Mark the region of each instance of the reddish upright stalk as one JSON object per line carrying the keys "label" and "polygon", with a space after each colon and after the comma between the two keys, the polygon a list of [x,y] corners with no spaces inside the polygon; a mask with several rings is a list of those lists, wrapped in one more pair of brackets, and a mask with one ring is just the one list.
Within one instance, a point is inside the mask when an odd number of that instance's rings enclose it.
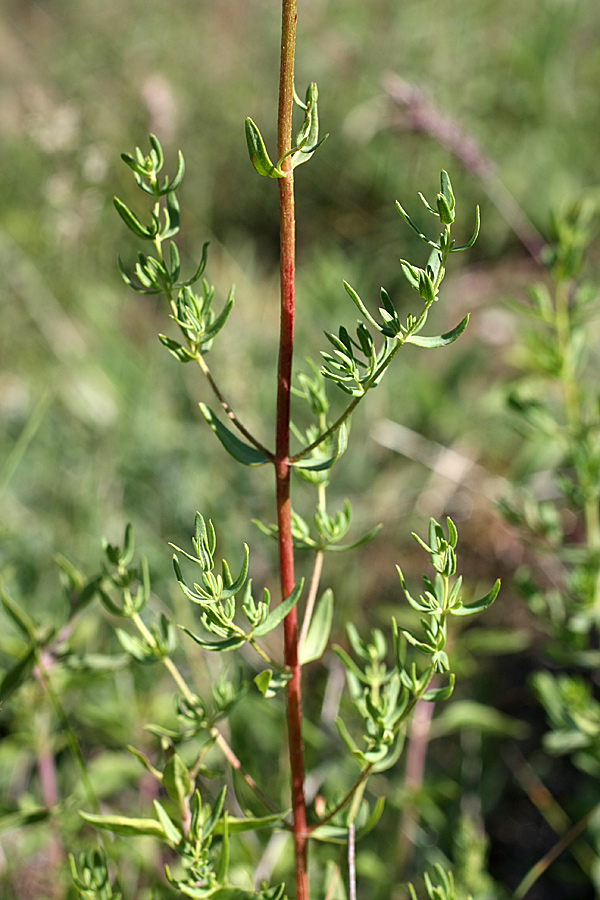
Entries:
{"label": "reddish upright stalk", "polygon": [[[284,599],[292,592],[295,584],[293,544],[291,530],[290,472],[289,453],[290,395],[294,333],[295,220],[293,175],[288,159],[281,165],[287,176],[279,179],[280,203],[280,277],[281,291],[280,334],[278,370],[275,467],[281,592]],[[302,733],[301,670],[298,659],[298,633],[297,612],[295,607],[284,621],[285,663],[292,675],[287,687],[287,710],[296,876],[296,900],[309,900],[307,869],[307,834]],[[291,149],[297,0],[282,0],[282,30],[278,122],[278,159],[282,158]]]}

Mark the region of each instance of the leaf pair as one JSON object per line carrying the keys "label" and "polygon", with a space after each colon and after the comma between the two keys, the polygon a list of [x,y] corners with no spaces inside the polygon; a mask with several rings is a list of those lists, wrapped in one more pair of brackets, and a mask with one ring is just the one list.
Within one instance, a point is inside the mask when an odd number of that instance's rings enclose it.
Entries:
{"label": "leaf pair", "polygon": [[[326,140],[327,135],[319,141],[318,94],[317,84],[313,82],[308,87],[304,103],[295,94],[295,101],[305,112],[305,119],[296,136],[296,143],[294,147],[278,160],[276,166],[272,163],[261,134],[257,126],[251,118],[247,117],[245,123],[246,139],[250,159],[255,170],[261,176],[273,178],[282,178],[299,165],[308,161],[320,145]],[[287,158],[290,162],[284,171],[282,164]]]}

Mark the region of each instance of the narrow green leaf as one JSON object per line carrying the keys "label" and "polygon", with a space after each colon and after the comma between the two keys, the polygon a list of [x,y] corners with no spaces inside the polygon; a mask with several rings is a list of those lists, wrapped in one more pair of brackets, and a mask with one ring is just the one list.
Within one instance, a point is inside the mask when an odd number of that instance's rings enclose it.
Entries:
{"label": "narrow green leaf", "polygon": [[116,196],[112,200],[117,211],[129,229],[135,234],[143,239],[152,240],[155,233],[142,224],[138,217]]}
{"label": "narrow green leaf", "polygon": [[468,604],[461,605],[450,610],[452,615],[461,616],[465,616],[480,612],[492,605],[499,592],[501,583],[499,578],[490,591],[485,596],[478,600]]}
{"label": "narrow green leaf", "polygon": [[196,360],[198,355],[191,352],[177,341],[169,337],[159,333],[158,338],[159,340],[179,362],[186,363]]}
{"label": "narrow green leaf", "polygon": [[247,117],[245,121],[245,127],[248,150],[252,164],[259,175],[274,178],[279,178],[284,177],[284,173],[279,169],[275,167],[270,159],[262,137],[258,128],[251,118]]}
{"label": "narrow green leaf", "polygon": [[378,330],[380,326],[372,316],[355,290],[350,285],[348,282],[344,281],[343,284],[346,291],[357,307],[365,319]]}
{"label": "narrow green leaf", "polygon": [[99,829],[126,836],[152,836],[164,840],[166,837],[164,829],[156,819],[136,818],[130,818],[122,816],[101,815],[79,811],[80,816],[89,824]]}
{"label": "narrow green leaf", "polygon": [[[241,589],[246,581],[249,567],[249,547],[244,543],[244,558],[238,578],[222,590],[220,599],[225,600],[229,599],[237,594]],[[226,561],[223,559],[224,572],[229,571]]]}
{"label": "narrow green leaf", "polygon": [[269,668],[263,671],[254,677],[254,681],[259,691],[264,695],[265,695],[267,691],[273,675],[273,670]]}
{"label": "narrow green leaf", "polygon": [[233,285],[228,295],[227,300],[223,309],[211,326],[205,333],[202,338],[202,343],[212,340],[225,324],[232,309],[234,304],[235,287]]}
{"label": "narrow green leaf", "polygon": [[149,134],[149,142],[153,152],[152,156],[155,167],[155,172],[158,173],[162,168],[164,164],[164,154],[159,140],[155,134]]}
{"label": "narrow green leaf", "polygon": [[324,549],[328,552],[344,552],[355,549],[368,543],[376,536],[383,526],[382,524],[378,524],[365,535],[353,542],[346,544],[330,544]]}
{"label": "narrow green leaf", "polygon": [[402,628],[401,632],[409,643],[416,648],[429,655],[435,654],[436,648],[429,645],[420,640],[410,632]]}
{"label": "narrow green leaf", "polygon": [[354,755],[358,749],[345,724],[341,718],[337,717],[335,721],[336,726],[341,737],[349,751]]}
{"label": "narrow green leaf", "polygon": [[271,699],[285,687],[292,677],[291,672],[274,672],[269,668],[255,677],[254,681],[260,691],[266,699]]}
{"label": "narrow green leaf", "polygon": [[368,681],[364,674],[344,649],[338,645],[333,645],[332,649],[340,659],[348,672],[360,681],[367,683]]}
{"label": "narrow green leaf", "polygon": [[468,324],[470,317],[468,313],[464,318],[455,328],[448,332],[438,336],[433,336],[429,337],[416,334],[406,337],[406,343],[425,348],[437,348],[449,345],[458,339],[465,330]]}
{"label": "narrow green leaf", "polygon": [[167,189],[170,192],[177,190],[181,184],[185,173],[185,164],[182,152],[179,149],[178,154],[178,159],[176,172]]}
{"label": "narrow green leaf", "polygon": [[297,603],[301,595],[304,583],[304,579],[300,579],[288,597],[271,611],[263,623],[258,626],[253,632],[254,636],[259,637],[266,635],[276,628],[286,617]]}
{"label": "narrow green leaf", "polygon": [[246,636],[235,636],[219,641],[208,640],[195,634],[185,626],[179,625],[179,628],[185,632],[190,637],[202,648],[210,651],[221,652],[231,651],[237,649],[243,645],[247,639]]}
{"label": "narrow green leaf", "polygon": [[299,658],[301,665],[320,659],[328,644],[333,618],[333,592],[328,588],[322,596],[314,611],[305,640],[300,649]]}
{"label": "narrow green leaf", "polygon": [[24,811],[18,811],[6,814],[0,817],[0,832],[17,829],[32,824],[47,820],[54,812],[47,808],[37,808]]}
{"label": "narrow green leaf", "polygon": [[162,783],[169,797],[181,807],[184,802],[191,792],[192,788],[192,782],[187,768],[180,757],[177,753],[173,753],[169,759],[163,773]]}
{"label": "narrow green leaf", "polygon": [[464,700],[457,700],[437,714],[432,725],[432,735],[439,736],[462,731],[468,729],[486,734],[494,734],[519,739],[526,737],[530,730],[528,723],[504,714],[489,706],[474,701]]}
{"label": "narrow green leaf", "polygon": [[205,840],[212,834],[222,813],[227,789],[226,784],[221,790],[216,800],[208,818],[204,823],[202,827],[202,839]]}
{"label": "narrow green leaf", "polygon": [[343,826],[338,826],[325,824],[317,827],[310,831],[309,838],[320,842],[334,844],[342,846],[347,844],[348,836],[348,829]]}
{"label": "narrow green leaf", "polygon": [[480,209],[478,205],[476,208],[476,219],[475,228],[472,236],[469,241],[465,244],[457,247],[452,247],[451,252],[455,253],[465,251],[471,248],[474,244],[479,234],[480,226]]}
{"label": "narrow green leaf", "polygon": [[34,646],[29,648],[22,658],[11,668],[5,673],[0,686],[0,702],[8,699],[29,677],[32,671],[36,661],[36,648]]}
{"label": "narrow green leaf", "polygon": [[242,441],[220,422],[210,408],[203,403],[198,404],[207,423],[219,440],[227,452],[244,465],[251,466],[263,465],[270,461],[269,457],[255,447]]}
{"label": "narrow green leaf", "polygon": [[218,868],[216,874],[218,883],[222,883],[226,882],[229,869],[230,851],[229,837],[228,820],[228,813],[225,809],[222,820],[222,845]]}
{"label": "narrow green leaf", "polygon": [[258,892],[245,890],[237,887],[225,887],[219,888],[208,895],[204,894],[202,896],[209,900],[280,900],[284,892],[285,885],[281,885],[274,889],[270,889]]}
{"label": "narrow green leaf", "polygon": [[0,578],[0,598],[2,605],[21,633],[35,643],[37,639],[35,623],[23,609],[13,600],[5,589],[3,581]]}
{"label": "narrow green leaf", "polygon": [[432,247],[438,246],[424,234],[416,225],[398,201],[396,201],[396,207],[398,212],[413,231],[427,244]]}
{"label": "narrow green leaf", "polygon": [[367,836],[375,827],[378,823],[384,810],[385,802],[385,797],[380,796],[377,800],[373,809],[364,825],[356,832],[356,842]]}
{"label": "narrow green leaf", "polygon": [[[227,829],[230,834],[253,830],[260,828],[274,826],[282,823],[284,813],[279,814],[272,814],[262,817],[247,817],[239,818],[228,816],[227,821]],[[215,826],[213,832],[216,836],[223,834],[223,820],[221,819]]]}
{"label": "narrow green leaf", "polygon": [[119,256],[117,262],[118,270],[123,280],[131,289],[140,294],[145,295],[153,295],[161,293],[161,289],[141,287],[133,281],[126,271]]}
{"label": "narrow green leaf", "polygon": [[204,242],[201,260],[194,274],[190,279],[175,286],[178,289],[193,286],[199,279],[203,273],[206,266],[208,249],[210,242]]}
{"label": "narrow green leaf", "polygon": [[422,699],[428,702],[439,702],[447,700],[452,695],[455,684],[455,677],[454,673],[450,673],[449,678],[449,684],[443,687],[437,688],[433,688],[424,692]]}
{"label": "narrow green leaf", "polygon": [[178,845],[182,839],[182,835],[169,816],[163,806],[158,800],[154,800],[153,802],[160,826],[161,826],[164,832],[166,840],[174,846]]}

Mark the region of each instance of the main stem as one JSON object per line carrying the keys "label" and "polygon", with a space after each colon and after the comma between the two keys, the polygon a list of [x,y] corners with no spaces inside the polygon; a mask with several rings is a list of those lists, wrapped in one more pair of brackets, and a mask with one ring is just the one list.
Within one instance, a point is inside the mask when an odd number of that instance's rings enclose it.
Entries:
{"label": "main stem", "polygon": [[[294,334],[295,241],[294,184],[289,158],[281,164],[286,176],[278,180],[280,196],[280,276],[281,296],[277,399],[275,467],[280,577],[282,600],[291,593],[295,585],[293,541],[291,531],[290,467],[289,452],[290,396]],[[307,866],[307,833],[302,732],[301,669],[298,658],[298,632],[297,611],[295,606],[284,621],[285,663],[292,677],[287,685],[287,711],[296,880],[296,900],[309,900]],[[292,148],[292,123],[297,6],[297,0],[282,0],[282,29],[278,121],[278,160]]]}

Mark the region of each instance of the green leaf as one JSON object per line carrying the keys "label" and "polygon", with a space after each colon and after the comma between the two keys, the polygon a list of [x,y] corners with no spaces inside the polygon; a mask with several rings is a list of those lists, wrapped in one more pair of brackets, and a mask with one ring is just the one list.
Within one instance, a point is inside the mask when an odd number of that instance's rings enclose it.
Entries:
{"label": "green leaf", "polygon": [[396,207],[398,212],[409,226],[417,235],[422,240],[431,247],[437,247],[436,243],[428,238],[416,225],[411,218],[398,201],[396,201]]}
{"label": "green leaf", "polygon": [[6,700],[28,679],[33,669],[36,662],[36,646],[29,648],[22,658],[11,668],[6,672],[0,685],[0,702]]}
{"label": "green leaf", "polygon": [[465,251],[471,248],[474,244],[479,234],[480,226],[480,209],[478,205],[476,208],[476,219],[475,228],[472,236],[469,241],[465,244],[457,247],[452,247],[451,250],[453,253]]}
{"label": "green leaf", "polygon": [[271,699],[282,689],[283,689],[290,680],[292,676],[290,672],[278,672],[274,673],[272,669],[266,669],[254,678],[255,683],[260,691],[266,699]]}
{"label": "green leaf", "polygon": [[[261,817],[247,817],[239,818],[227,816],[227,828],[229,833],[239,833],[245,831],[254,830],[259,828],[275,826],[281,824],[284,814],[272,814]],[[223,832],[223,819],[215,825],[213,833],[220,836]]]}
{"label": "green leaf", "polygon": [[176,172],[173,178],[169,183],[165,191],[172,192],[178,189],[182,182],[185,172],[185,164],[182,152],[179,149],[178,154],[178,159]]}
{"label": "green leaf", "polygon": [[[305,112],[305,119],[296,137],[297,148],[290,154],[292,169],[310,159],[316,150],[326,139],[327,135],[319,141],[318,136],[319,130],[318,107],[318,91],[317,86],[314,82],[309,85],[306,96],[306,101],[303,105]],[[281,166],[282,159],[279,163]]]}
{"label": "green leaf", "polygon": [[328,588],[322,596],[315,609],[307,632],[306,639],[299,650],[299,660],[301,665],[320,659],[327,647],[333,619],[333,592]]}
{"label": "green leaf", "polygon": [[37,640],[36,627],[33,621],[9,595],[5,589],[3,581],[0,578],[0,599],[5,610],[23,635],[34,642]]}
{"label": "green leaf", "polygon": [[284,177],[285,173],[278,168],[274,166],[270,159],[262,137],[258,128],[251,118],[247,117],[245,121],[245,127],[248,150],[252,164],[259,175],[274,178],[279,178]]}
{"label": "green leaf", "polygon": [[428,337],[417,334],[409,335],[406,339],[406,343],[425,348],[436,348],[446,346],[456,341],[465,330],[468,324],[470,317],[468,313],[464,318],[455,328],[448,332],[441,335]]}
{"label": "green leaf", "polygon": [[45,808],[38,808],[25,811],[17,811],[0,816],[0,832],[17,829],[28,825],[47,820],[53,814],[52,810]]}
{"label": "green leaf", "polygon": [[223,309],[219,315],[205,333],[202,337],[202,343],[206,343],[214,339],[214,338],[224,326],[232,309],[234,304],[235,289],[233,285],[228,295],[227,300]]}
{"label": "green leaf", "polygon": [[452,695],[455,684],[455,677],[454,673],[450,673],[449,678],[449,684],[443,687],[437,688],[433,688],[424,692],[422,696],[422,699],[428,702],[441,702],[447,700]]}
{"label": "green leaf", "polygon": [[310,840],[316,840],[325,843],[330,843],[338,845],[346,845],[348,838],[348,829],[343,826],[325,824],[317,827],[310,831],[309,836]]}
{"label": "green leaf", "polygon": [[355,754],[359,752],[357,746],[351,736],[345,724],[341,718],[337,716],[335,723],[339,733],[350,753]]}
{"label": "green leaf", "polygon": [[465,616],[480,612],[492,605],[498,594],[501,586],[501,582],[498,578],[493,587],[485,596],[478,600],[471,603],[452,608],[450,611],[452,615],[461,616]]}
{"label": "green leaf", "polygon": [[152,240],[155,233],[142,224],[138,218],[120,199],[115,196],[112,200],[117,211],[129,229],[135,234],[143,239]]}
{"label": "green leaf", "polygon": [[271,611],[263,623],[262,623],[254,630],[253,635],[259,637],[266,635],[276,628],[286,617],[297,603],[301,595],[304,583],[304,579],[300,579],[296,584],[289,596]]}
{"label": "green leaf", "polygon": [[80,816],[89,824],[99,829],[126,836],[150,836],[165,840],[166,836],[164,829],[156,819],[136,818],[130,818],[118,815],[101,815],[79,811]]}
{"label": "green leaf", "polygon": [[190,794],[192,790],[192,782],[187,768],[180,757],[177,753],[173,753],[168,761],[163,773],[162,783],[169,797],[181,807],[185,800]]}
{"label": "green leaf", "polygon": [[224,802],[227,790],[226,784],[221,790],[216,800],[208,818],[204,823],[202,827],[202,836],[203,842],[212,834],[216,827],[217,823],[221,816],[223,810]]}
{"label": "green leaf", "polygon": [[124,650],[140,663],[152,663],[157,661],[160,657],[154,653],[152,648],[143,641],[136,637],[131,635],[122,629],[118,628],[116,630],[117,637]]}
{"label": "green leaf", "polygon": [[530,729],[527,723],[501,713],[496,709],[474,701],[462,700],[456,700],[435,717],[432,727],[432,736],[439,736],[468,729],[485,733],[507,736],[517,739],[522,739],[529,733]]}
{"label": "green leaf", "polygon": [[383,812],[385,803],[385,797],[379,796],[374,807],[365,823],[356,833],[356,842],[367,836],[375,827],[379,821]]}
{"label": "green leaf", "polygon": [[164,156],[161,144],[156,135],[150,133],[149,138],[149,142],[153,152],[151,155],[155,168],[156,173],[160,172],[164,164]]}
{"label": "green leaf", "polygon": [[155,799],[153,802],[160,825],[164,831],[165,839],[174,846],[176,846],[182,841],[182,834],[173,822],[160,802]]}
{"label": "green leaf", "polygon": [[245,889],[234,887],[227,887],[219,888],[213,892],[206,896],[206,900],[281,900],[285,890],[285,883],[275,887],[257,892],[244,890]]}
{"label": "green leaf", "polygon": [[264,695],[266,695],[273,674],[273,670],[269,668],[263,671],[254,677],[254,681],[259,691]]}
{"label": "green leaf", "polygon": [[190,629],[182,625],[178,627],[187,634],[202,648],[211,651],[218,652],[231,651],[237,649],[243,645],[247,639],[246,635],[240,636],[233,636],[220,641],[209,640],[201,637],[193,633]]}
{"label": "green leaf", "polygon": [[342,423],[337,433],[336,449],[333,456],[326,458],[310,456],[303,457],[291,463],[296,468],[312,471],[322,471],[330,468],[336,461],[346,450],[348,445],[348,428],[346,423]]}
{"label": "green leaf", "polygon": [[242,441],[220,422],[210,408],[203,403],[198,403],[204,417],[212,431],[213,431],[228,453],[241,463],[248,466],[255,466],[262,465],[270,461],[269,457],[255,447]]}
{"label": "green leaf", "polygon": [[378,524],[367,533],[355,541],[347,544],[328,544],[324,549],[328,552],[344,552],[352,550],[364,545],[371,541],[379,532],[383,526],[382,524]]}
{"label": "green leaf", "polygon": [[185,363],[196,360],[198,355],[190,352],[188,349],[175,340],[166,336],[163,334],[159,334],[158,339],[178,361]]}

